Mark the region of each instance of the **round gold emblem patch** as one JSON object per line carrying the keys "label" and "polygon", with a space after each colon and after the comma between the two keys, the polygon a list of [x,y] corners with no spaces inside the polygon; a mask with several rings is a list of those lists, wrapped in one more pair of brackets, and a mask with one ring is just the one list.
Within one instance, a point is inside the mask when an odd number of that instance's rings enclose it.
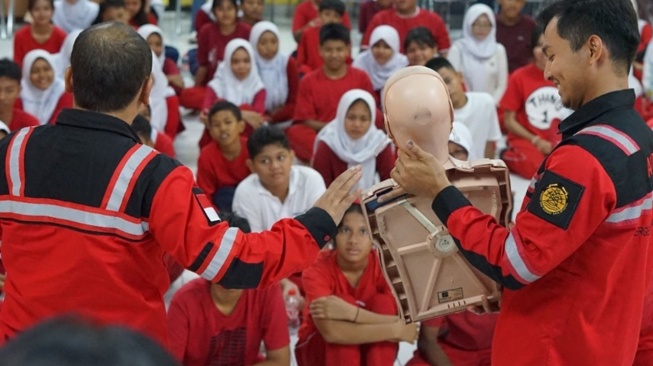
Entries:
{"label": "round gold emblem patch", "polygon": [[568,202],[568,193],[566,189],[559,184],[555,183],[549,185],[544,189],[540,195],[540,205],[543,211],[548,214],[552,215],[556,215],[562,213],[567,208]]}

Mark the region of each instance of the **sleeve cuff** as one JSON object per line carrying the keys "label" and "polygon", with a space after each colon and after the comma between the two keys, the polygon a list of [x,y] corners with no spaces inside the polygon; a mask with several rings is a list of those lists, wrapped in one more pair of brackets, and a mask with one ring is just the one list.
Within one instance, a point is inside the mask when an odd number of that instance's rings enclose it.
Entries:
{"label": "sleeve cuff", "polygon": [[448,220],[450,215],[459,208],[471,205],[471,204],[457,188],[452,185],[442,190],[436,197],[432,203],[432,209],[443,224],[447,227]]}
{"label": "sleeve cuff", "polygon": [[308,230],[321,249],[337,234],[337,226],[329,214],[321,208],[313,207],[303,214],[294,218],[298,221]]}

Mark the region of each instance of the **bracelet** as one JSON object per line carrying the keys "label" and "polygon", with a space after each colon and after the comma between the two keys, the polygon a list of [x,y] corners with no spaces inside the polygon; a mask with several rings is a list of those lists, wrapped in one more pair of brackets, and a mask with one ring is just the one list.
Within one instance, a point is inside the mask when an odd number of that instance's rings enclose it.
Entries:
{"label": "bracelet", "polygon": [[357,307],[357,311],[355,317],[353,321],[355,323],[358,317],[360,309],[360,307]]}
{"label": "bracelet", "polygon": [[535,135],[531,140],[531,143],[534,145],[538,140],[539,142],[540,138],[538,135]]}

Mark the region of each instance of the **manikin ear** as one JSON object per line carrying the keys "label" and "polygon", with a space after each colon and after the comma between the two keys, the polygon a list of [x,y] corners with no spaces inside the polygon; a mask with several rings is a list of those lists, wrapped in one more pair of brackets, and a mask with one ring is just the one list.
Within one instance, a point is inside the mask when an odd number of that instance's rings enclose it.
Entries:
{"label": "manikin ear", "polygon": [[69,93],[73,94],[73,81],[72,70],[70,66],[68,66],[65,71],[64,77],[65,87],[65,91]]}

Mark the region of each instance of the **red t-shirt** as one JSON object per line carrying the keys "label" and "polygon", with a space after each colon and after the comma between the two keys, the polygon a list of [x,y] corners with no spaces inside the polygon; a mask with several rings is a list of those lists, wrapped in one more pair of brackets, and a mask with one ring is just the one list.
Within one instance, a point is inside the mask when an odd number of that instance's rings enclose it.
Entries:
{"label": "red t-shirt", "polygon": [[[299,71],[305,74],[320,68],[324,62],[320,55],[320,31],[321,27],[315,27],[305,30],[300,40],[297,51],[297,62],[299,66]],[[353,61],[351,56],[348,56],[346,61],[349,66]],[[351,53],[351,45],[350,47],[350,55]]]}
{"label": "red t-shirt", "polygon": [[439,52],[445,51],[449,49],[451,44],[446,25],[442,19],[437,13],[422,9],[418,9],[417,14],[410,17],[402,17],[393,9],[389,9],[378,12],[372,19],[369,24],[360,45],[365,47],[369,45],[369,41],[372,31],[377,27],[381,25],[390,25],[396,29],[400,38],[400,47],[402,54],[404,51],[403,44],[407,34],[411,29],[421,26],[426,27],[432,34],[436,42]]}
{"label": "red t-shirt", "polygon": [[342,95],[346,92],[352,89],[362,89],[374,95],[374,91],[370,80],[367,74],[361,70],[347,66],[347,73],[341,78],[336,80],[328,78],[322,68],[316,70],[306,75],[300,81],[294,119],[296,123],[311,119],[323,122],[329,122],[335,117],[339,101]]}
{"label": "red t-shirt", "polygon": [[[311,0],[305,0],[296,7],[295,12],[293,18],[292,31],[293,33],[302,28],[311,21],[319,17],[318,6],[314,4]],[[346,26],[348,30],[351,29],[351,22],[347,12],[346,11],[342,19],[342,24]]]}
{"label": "red t-shirt", "polygon": [[163,73],[168,76],[172,75],[176,75],[180,74],[180,70],[172,59],[166,57],[163,64],[162,69]]}
{"label": "red t-shirt", "polygon": [[653,37],[653,29],[650,23],[646,23],[642,28],[640,36],[640,43],[637,50],[638,53],[644,51],[650,42]]}
{"label": "red t-shirt", "polygon": [[235,187],[243,180],[250,175],[250,171],[247,167],[245,163],[249,156],[247,148],[247,138],[241,136],[241,153],[233,160],[227,160],[223,154],[217,142],[212,142],[203,147],[200,153],[198,161],[197,180],[198,185],[210,199],[220,189],[224,187]]}
{"label": "red t-shirt", "polygon": [[[333,151],[325,142],[320,141],[317,146],[316,150],[313,155],[312,167],[322,175],[326,186],[328,186],[342,173],[348,168],[347,163],[339,159],[337,155]],[[395,164],[396,156],[390,144],[376,158],[376,169],[382,181],[390,178],[390,174]]]}
{"label": "red t-shirt", "polygon": [[40,124],[37,118],[21,109],[17,108],[13,108],[12,113],[12,118],[8,125],[10,131],[14,131],[26,127],[39,126]]}
{"label": "red t-shirt", "polygon": [[[387,294],[392,296],[392,292],[388,286],[380,266],[378,256],[375,250],[371,251],[368,258],[368,263],[362,275],[356,288],[352,287],[345,277],[342,271],[336,262],[337,254],[335,250],[321,251],[315,262],[302,273],[303,284],[306,295],[306,304],[310,304],[314,300],[318,298],[331,295],[340,296],[346,295],[355,298],[358,305],[366,309],[366,303],[374,296],[378,294]],[[301,342],[317,331],[307,305],[303,311],[303,321],[298,333]]]}
{"label": "red t-shirt", "polygon": [[186,366],[198,366],[213,365],[217,366],[250,365],[260,362],[259,350],[261,341],[264,342],[266,350],[277,350],[289,345],[289,337],[286,312],[280,286],[274,285],[261,289],[243,290],[242,294],[231,314],[226,316],[218,310],[210,294],[210,282],[202,278],[198,278],[183,286],[173,297],[168,312],[168,323],[171,352]]}
{"label": "red t-shirt", "polygon": [[208,68],[206,77],[202,84],[205,85],[212,79],[219,62],[223,60],[224,56],[224,50],[228,42],[236,38],[242,38],[248,40],[250,35],[251,27],[244,23],[238,21],[235,31],[228,35],[223,35],[220,31],[219,25],[214,22],[202,27],[198,34],[198,39],[197,58],[199,65]]}
{"label": "red t-shirt", "polygon": [[54,26],[51,36],[43,43],[38,43],[33,37],[31,31],[31,26],[27,26],[23,27],[17,31],[14,37],[14,51],[13,55],[14,61],[22,67],[22,61],[27,53],[35,49],[42,49],[52,54],[58,53],[66,37],[66,33],[61,28]]}
{"label": "red t-shirt", "polygon": [[[534,65],[530,64],[515,71],[509,78],[507,89],[500,103],[500,109],[516,112],[516,118],[518,122],[532,133],[555,144],[561,140],[557,130],[560,120],[565,118],[570,113],[563,106],[557,89],[553,83],[544,78],[544,72]],[[508,142],[515,139],[523,139],[509,132],[508,137]]]}
{"label": "red t-shirt", "polygon": [[498,314],[491,314],[477,315],[467,311],[462,312],[432,319],[423,322],[421,326],[436,327],[440,328],[438,339],[438,343],[443,343],[453,348],[469,351],[474,351],[487,350],[491,349],[493,335],[496,322],[498,318]]}
{"label": "red t-shirt", "polygon": [[[60,97],[58,102],[51,116],[47,122],[49,124],[55,124],[58,114],[65,108],[73,108],[73,97],[72,93],[64,92]],[[15,103],[15,109],[23,110],[22,99],[18,98]]]}
{"label": "red t-shirt", "polygon": [[361,3],[359,10],[359,31],[361,34],[365,34],[369,24],[374,16],[379,12],[386,9],[380,8],[377,1],[373,0],[368,0]]}
{"label": "red t-shirt", "polygon": [[496,40],[505,47],[507,53],[509,73],[511,73],[517,69],[530,63],[532,59],[532,54],[531,35],[536,25],[534,20],[530,16],[522,15],[520,19],[516,24],[508,26],[502,23],[497,16],[496,27]]}

